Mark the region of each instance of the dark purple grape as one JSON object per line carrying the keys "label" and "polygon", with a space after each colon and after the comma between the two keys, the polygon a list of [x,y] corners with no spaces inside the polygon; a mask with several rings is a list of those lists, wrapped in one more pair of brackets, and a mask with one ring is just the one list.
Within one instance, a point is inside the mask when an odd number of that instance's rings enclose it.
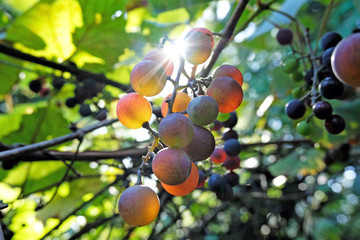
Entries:
{"label": "dark purple grape", "polygon": [[327,49],[323,52],[323,53],[321,57],[321,61],[322,65],[326,67],[327,68],[331,69],[331,56],[333,52],[335,47],[331,47]]}
{"label": "dark purple grape", "polygon": [[79,102],[75,99],[77,98],[71,97],[69,98],[67,98],[65,104],[68,108],[72,108]]}
{"label": "dark purple grape", "polygon": [[40,79],[36,79],[32,81],[29,84],[29,86],[30,90],[36,93],[40,92],[40,91],[42,88],[42,83]]}
{"label": "dark purple grape", "polygon": [[45,97],[49,95],[50,93],[50,89],[46,87],[42,87],[40,91],[39,90],[39,94],[41,97]]}
{"label": "dark purple grape", "polygon": [[239,141],[235,139],[230,139],[226,141],[225,140],[224,149],[224,150],[228,156],[236,156],[241,152],[242,148],[242,147]]}
{"label": "dark purple grape", "polygon": [[91,109],[89,105],[87,104],[81,104],[80,109],[79,107],[79,112],[81,116],[85,117],[91,115]]}
{"label": "dark purple grape", "polygon": [[229,117],[226,121],[222,122],[222,125],[223,127],[232,128],[237,124],[238,118],[236,112],[231,112]]}
{"label": "dark purple grape", "polygon": [[65,83],[65,79],[61,76],[54,76],[52,82],[53,87],[56,89],[60,90],[63,86]]}
{"label": "dark purple grape", "polygon": [[314,73],[312,68],[308,70],[307,70],[305,74],[305,80],[307,84],[307,85],[312,86],[313,82],[313,73]]}
{"label": "dark purple grape", "polygon": [[295,99],[293,100],[292,100],[286,104],[285,109],[286,114],[292,119],[298,119],[304,116],[306,109],[306,108],[303,102],[299,100]]}
{"label": "dark purple grape", "polygon": [[325,34],[324,34],[322,38],[321,39],[321,46],[323,50],[325,50],[331,47],[335,47],[342,39],[341,35],[335,32],[329,32]]}
{"label": "dark purple grape", "polygon": [[237,132],[231,129],[230,130],[224,133],[223,134],[222,138],[225,142],[226,141],[230,139],[238,139],[238,135]]}
{"label": "dark purple grape", "polygon": [[222,201],[230,201],[232,199],[233,195],[233,190],[230,184],[226,183],[225,183],[224,187],[220,189],[215,190],[214,192],[215,192],[217,198]]}
{"label": "dark purple grape", "polygon": [[208,180],[208,185],[210,189],[214,191],[223,189],[226,183],[225,178],[218,174],[214,174],[210,176]]}
{"label": "dark purple grape", "polygon": [[211,124],[210,129],[212,131],[219,131],[221,129],[222,125],[222,123],[220,121],[216,120]]}
{"label": "dark purple grape", "polygon": [[323,120],[328,118],[331,117],[333,109],[332,108],[331,104],[325,101],[318,101],[313,107],[313,112],[315,116],[316,117]]}
{"label": "dark purple grape", "polygon": [[205,171],[199,170],[199,178],[198,183],[196,188],[200,188],[204,186],[205,181],[207,177],[207,175],[203,172]]}
{"label": "dark purple grape", "polygon": [[342,93],[344,89],[344,87],[342,83],[338,80],[334,78],[328,77],[327,77],[320,83],[319,88],[320,92],[322,96],[328,99],[334,99],[340,96]]}
{"label": "dark purple grape", "polygon": [[356,92],[355,88],[349,85],[343,83],[343,85],[344,89],[341,95],[337,97],[337,99],[342,100],[348,99],[355,96],[355,92]]}
{"label": "dark purple grape", "polygon": [[235,186],[239,184],[239,178],[238,174],[234,173],[236,172],[231,171],[224,176],[224,177],[227,183],[231,185],[231,186]]}
{"label": "dark purple grape", "polygon": [[342,132],[345,128],[345,123],[344,119],[340,116],[335,114],[335,115],[330,116],[328,119],[326,119],[324,124],[327,131],[332,134],[338,134]]}
{"label": "dark purple grape", "polygon": [[100,121],[106,120],[107,116],[107,109],[99,109],[99,111],[95,114],[95,118]]}
{"label": "dark purple grape", "polygon": [[293,33],[291,29],[287,28],[281,28],[278,32],[276,36],[276,38],[279,44],[282,45],[287,45],[292,43],[293,37]]}

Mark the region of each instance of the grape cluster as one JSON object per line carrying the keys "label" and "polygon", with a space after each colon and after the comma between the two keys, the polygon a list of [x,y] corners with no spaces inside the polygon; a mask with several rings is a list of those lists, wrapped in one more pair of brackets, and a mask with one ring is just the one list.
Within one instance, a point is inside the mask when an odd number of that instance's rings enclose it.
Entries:
{"label": "grape cluster", "polygon": [[[169,193],[176,196],[183,196],[189,194],[196,188],[204,186],[207,176],[204,171],[198,169],[197,163],[213,157],[219,149],[224,153],[224,159],[215,163],[220,163],[230,171],[223,179],[223,184],[214,183],[212,179],[218,175],[212,174],[208,181],[209,188],[214,191],[218,198],[225,201],[231,199],[233,186],[237,184],[238,180],[232,171],[239,167],[240,161],[238,155],[241,150],[241,144],[237,141],[238,135],[232,128],[237,124],[237,118],[235,110],[239,107],[243,99],[243,76],[237,68],[228,64],[219,66],[210,77],[198,79],[193,71],[190,77],[185,75],[189,79],[186,88],[178,86],[178,79],[170,79],[175,65],[162,47],[147,54],[144,59],[135,65],[131,72],[130,79],[132,88],[135,92],[128,93],[119,99],[116,110],[119,121],[128,128],[135,129],[143,127],[148,128],[155,138],[154,144],[157,138],[161,143],[158,150],[152,159],[151,165],[152,171],[160,182],[162,187]],[[180,60],[194,65],[203,64],[211,54],[214,42],[213,34],[207,29],[203,28],[194,28],[188,32],[184,38],[184,56],[179,56]],[[132,193],[129,189],[143,189],[136,185],[126,189],[122,196],[127,193],[129,199],[119,198],[119,212],[124,221],[132,225],[145,225],[150,222],[133,221],[135,216],[130,219],[129,215],[135,203],[151,196],[155,203],[157,198],[147,192],[143,198],[141,192]],[[148,99],[159,94],[164,88],[168,80],[174,84],[175,90],[166,96],[161,104],[161,116],[157,115],[159,117],[158,132],[149,127],[148,123],[153,113],[152,105]],[[217,120],[219,114],[225,116],[220,125],[230,129],[224,136],[225,143],[223,147],[216,147],[216,142],[213,133],[209,130]],[[142,214],[137,214],[134,209],[133,215],[137,215],[144,219],[154,219],[157,215],[145,209]]]}
{"label": "grape cluster", "polygon": [[[344,39],[337,32],[328,32],[322,36],[321,41],[322,56],[315,60],[315,67],[313,59],[296,57],[296,52],[287,57],[283,61],[283,68],[284,72],[291,74],[291,78],[295,81],[305,80],[307,93],[303,92],[304,87],[296,88],[292,90],[292,94],[296,99],[291,100],[286,104],[285,111],[289,118],[297,120],[304,117],[306,110],[306,105],[312,106],[314,116],[324,121],[324,126],[327,131],[332,134],[340,134],[345,128],[345,121],[339,114],[333,114],[332,104],[321,99],[334,99],[343,100],[353,97],[356,90],[352,87],[360,86],[360,72],[359,68],[360,64],[360,34],[355,33]],[[276,38],[280,45],[292,44],[293,36],[291,29],[285,28],[279,30]],[[305,136],[310,134],[312,129],[310,122],[311,116],[297,124],[297,130],[300,134]],[[300,65],[300,58],[303,62],[309,60],[312,67],[306,71],[304,77],[299,69]],[[345,56],[344,52],[348,53]]]}

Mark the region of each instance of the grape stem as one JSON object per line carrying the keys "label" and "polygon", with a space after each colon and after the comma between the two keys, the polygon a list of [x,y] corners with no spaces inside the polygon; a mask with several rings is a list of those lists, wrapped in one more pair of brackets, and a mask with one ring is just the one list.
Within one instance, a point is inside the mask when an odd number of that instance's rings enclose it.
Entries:
{"label": "grape stem", "polygon": [[167,114],[169,114],[173,112],[173,106],[176,96],[179,85],[179,82],[181,74],[183,71],[184,67],[184,63],[185,61],[183,57],[179,55],[179,59],[180,61],[179,67],[175,80],[174,84],[174,88],[173,92],[171,96],[171,100],[168,103],[168,110]]}

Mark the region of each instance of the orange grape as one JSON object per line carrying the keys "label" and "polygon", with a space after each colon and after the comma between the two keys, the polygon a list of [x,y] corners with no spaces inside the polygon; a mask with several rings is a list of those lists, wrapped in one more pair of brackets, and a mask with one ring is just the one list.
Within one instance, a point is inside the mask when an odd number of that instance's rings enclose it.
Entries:
{"label": "orange grape", "polygon": [[125,126],[129,128],[134,129],[141,128],[144,123],[150,120],[152,113],[152,108],[150,102],[145,98],[137,93],[129,93],[119,99],[116,109],[117,116],[120,122]]}
{"label": "orange grape", "polygon": [[210,155],[210,160],[215,163],[220,164],[224,162],[225,161],[227,156],[224,150],[225,149],[219,148],[215,148],[211,156]]}
{"label": "orange grape", "polygon": [[161,64],[159,62],[151,60],[143,60],[135,65],[131,72],[130,79],[131,85],[134,90],[141,95],[146,96],[154,96],[160,93],[165,86],[167,78],[165,71]]}
{"label": "orange grape", "polygon": [[188,32],[186,36],[185,37],[184,44],[185,42],[184,56],[186,60],[187,61],[195,65],[197,65],[205,62],[209,57],[211,53],[213,45],[213,37],[212,33],[208,30],[203,28],[195,28]]}
{"label": "orange grape", "polygon": [[199,179],[199,173],[198,169],[194,163],[192,161],[192,165],[190,174],[188,178],[182,183],[178,185],[168,185],[162,182],[161,183],[162,187],[169,193],[176,196],[184,196],[192,192],[196,187],[198,183]]}
{"label": "orange grape", "polygon": [[[187,93],[183,92],[177,92],[174,103],[172,108],[173,112],[181,112],[186,110],[188,105],[191,100],[191,98]],[[161,112],[164,117],[167,115],[168,108],[168,104],[166,101],[166,100],[171,98],[172,94],[170,94],[166,97],[165,97],[161,105]]]}
{"label": "orange grape", "polygon": [[224,64],[215,69],[214,73],[213,74],[213,78],[224,76],[230,77],[235,80],[242,86],[243,82],[243,76],[239,69],[232,65],[230,65]]}
{"label": "orange grape", "polygon": [[160,206],[160,202],[158,197],[156,193],[150,188],[145,186],[135,185],[126,189],[121,195],[119,200],[118,205],[119,214],[124,221],[129,224],[133,226],[144,226],[149,224],[157,217],[159,210]]}
{"label": "orange grape", "polygon": [[219,113],[229,113],[237,109],[240,105],[242,101],[243,97],[243,92],[242,88],[238,82],[233,79],[229,77],[223,76],[225,77],[218,77],[212,80],[208,88],[206,95],[213,97],[217,102],[219,106]]}
{"label": "orange grape", "polygon": [[169,54],[168,55],[164,49],[165,48],[159,48],[161,49],[154,50],[145,55],[144,60],[153,60],[158,62],[161,64],[165,71],[167,76],[171,76],[173,72],[174,68],[174,64]]}

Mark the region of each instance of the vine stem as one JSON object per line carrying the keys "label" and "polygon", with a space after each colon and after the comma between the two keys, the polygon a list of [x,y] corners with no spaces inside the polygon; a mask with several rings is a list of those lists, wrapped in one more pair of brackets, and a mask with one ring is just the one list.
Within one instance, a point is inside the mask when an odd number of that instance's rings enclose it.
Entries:
{"label": "vine stem", "polygon": [[81,139],[85,134],[90,132],[101,127],[113,124],[115,122],[119,120],[117,119],[110,119],[112,120],[107,120],[99,122],[93,125],[79,129],[76,131],[72,133],[61,136],[53,139],[40,142],[20,147],[0,152],[0,162],[9,159],[31,152],[33,152],[44,149],[75,139]]}

